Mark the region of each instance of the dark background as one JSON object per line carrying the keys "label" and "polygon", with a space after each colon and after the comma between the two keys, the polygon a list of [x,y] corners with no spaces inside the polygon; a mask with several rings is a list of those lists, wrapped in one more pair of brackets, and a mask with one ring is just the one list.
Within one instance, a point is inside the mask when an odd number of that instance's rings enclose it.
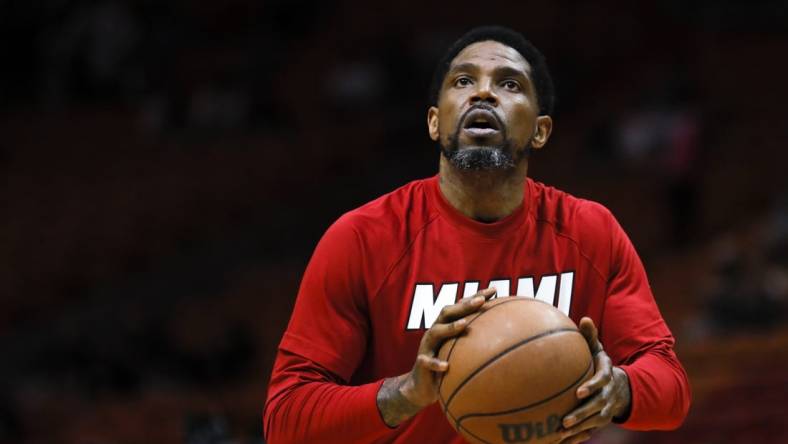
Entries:
{"label": "dark background", "polygon": [[788,442],[783,420],[788,410],[788,201],[786,100],[788,96],[788,7],[778,1],[484,2],[252,1],[56,0],[0,2],[0,297],[0,443],[262,443],[261,411],[274,352],[290,313],[300,276],[320,235],[340,214],[412,180],[437,172],[438,151],[426,133],[427,86],[433,67],[447,45],[473,25],[496,23],[519,29],[545,53],[558,89],[554,134],[546,149],[532,154],[531,177],[609,206],[631,236],[646,265],[656,298],[678,341],[677,350],[690,375],[695,402],[686,423],[678,432],[637,434],[610,428],[593,439],[598,443],[715,443]]}

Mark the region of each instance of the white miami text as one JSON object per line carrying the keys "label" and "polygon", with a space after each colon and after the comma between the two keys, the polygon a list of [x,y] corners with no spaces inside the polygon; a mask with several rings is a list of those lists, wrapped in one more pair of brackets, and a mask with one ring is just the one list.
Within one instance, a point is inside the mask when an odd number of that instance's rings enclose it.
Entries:
{"label": "white miami text", "polygon": [[[460,283],[443,283],[436,294],[434,284],[420,283],[415,285],[410,312],[406,327],[407,330],[429,329],[437,318],[442,308],[455,303],[459,297]],[[569,315],[571,303],[574,278],[574,272],[564,272],[559,274],[543,275],[536,286],[534,277],[523,277],[516,280],[517,289],[516,296],[530,297],[538,299],[555,306],[564,314]],[[493,287],[497,290],[496,297],[507,297],[511,295],[512,279],[496,279],[489,282],[488,286],[483,288]],[[480,290],[480,281],[467,281],[462,284],[462,298],[471,297]]]}

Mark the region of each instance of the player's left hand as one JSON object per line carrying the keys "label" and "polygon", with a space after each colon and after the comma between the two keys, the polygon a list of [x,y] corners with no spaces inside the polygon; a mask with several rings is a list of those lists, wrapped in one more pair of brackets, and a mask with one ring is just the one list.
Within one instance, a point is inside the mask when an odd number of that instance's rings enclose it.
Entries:
{"label": "player's left hand", "polygon": [[615,418],[621,418],[629,412],[631,400],[631,396],[628,377],[622,369],[612,366],[612,361],[604,351],[602,345],[598,339],[598,332],[592,320],[585,316],[580,322],[579,329],[587,341],[594,358],[595,371],[594,375],[577,389],[576,394],[580,400],[584,400],[579,407],[565,416],[560,430],[561,444],[574,444],[583,442],[589,439],[594,430],[607,425]]}

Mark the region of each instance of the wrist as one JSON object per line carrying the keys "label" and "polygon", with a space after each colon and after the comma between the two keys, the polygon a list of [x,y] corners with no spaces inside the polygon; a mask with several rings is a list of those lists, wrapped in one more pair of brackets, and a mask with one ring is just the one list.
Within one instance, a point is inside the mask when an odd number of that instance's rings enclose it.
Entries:
{"label": "wrist", "polygon": [[411,406],[416,410],[420,410],[426,406],[421,402],[414,382],[410,375],[411,374],[406,374],[396,378],[398,383],[397,387],[399,395],[402,397],[403,401]]}
{"label": "wrist", "polygon": [[413,401],[412,384],[407,374],[392,378],[388,378],[383,382],[376,398],[377,406],[383,420],[389,427],[394,428],[420,411],[424,407]]}
{"label": "wrist", "polygon": [[613,367],[613,377],[615,380],[617,396],[620,401],[618,407],[614,413],[613,418],[613,423],[623,423],[629,418],[631,410],[631,391],[628,374],[619,367]]}

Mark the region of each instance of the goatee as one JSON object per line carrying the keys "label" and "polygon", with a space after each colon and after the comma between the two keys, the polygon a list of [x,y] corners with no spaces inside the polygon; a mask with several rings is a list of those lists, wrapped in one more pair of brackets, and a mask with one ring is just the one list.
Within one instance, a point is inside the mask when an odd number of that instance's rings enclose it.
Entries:
{"label": "goatee", "polygon": [[[449,136],[446,145],[441,144],[442,153],[457,169],[471,171],[504,170],[514,169],[522,158],[529,155],[528,143],[519,155],[515,156],[516,148],[508,138],[506,128],[492,107],[485,105],[478,105],[468,109],[459,120],[461,124],[457,126],[453,134]],[[478,109],[487,109],[494,117],[502,134],[502,142],[496,145],[473,145],[460,148],[459,141],[463,125],[469,113]]]}
{"label": "goatee", "polygon": [[449,142],[449,146],[441,146],[442,154],[457,168],[463,170],[475,171],[490,170],[501,170],[512,169],[516,166],[516,162],[508,145],[496,146],[478,146],[466,147],[460,150],[455,138],[454,140]]}

